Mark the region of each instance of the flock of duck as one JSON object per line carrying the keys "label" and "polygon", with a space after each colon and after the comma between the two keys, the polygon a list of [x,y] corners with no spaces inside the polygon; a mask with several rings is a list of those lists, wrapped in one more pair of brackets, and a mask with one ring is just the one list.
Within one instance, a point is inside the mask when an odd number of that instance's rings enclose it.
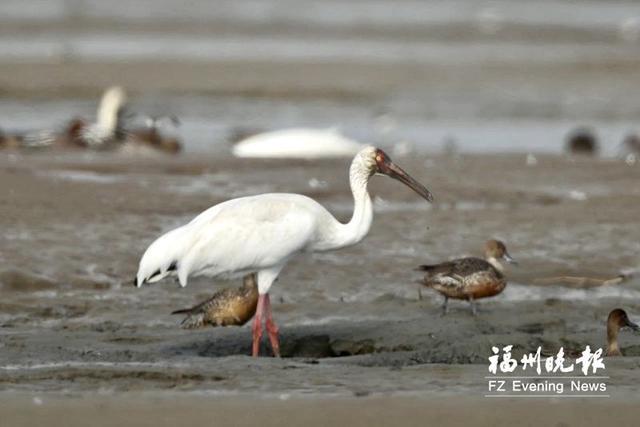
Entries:
{"label": "flock of duck", "polygon": [[[181,124],[176,116],[149,116],[131,112],[126,92],[121,86],[111,86],[104,91],[97,110],[95,120],[78,117],[71,118],[58,129],[43,129],[23,131],[9,131],[0,127],[0,149],[33,151],[45,149],[64,150],[89,150],[135,152],[155,151],[176,154],[182,151],[182,144],[178,138],[165,135],[162,131],[166,126],[177,127]],[[233,143],[232,154],[240,158],[301,158],[308,159],[353,156],[366,145],[347,137],[334,128],[325,129],[295,128],[267,131],[263,129],[239,127],[232,129],[228,139]],[[573,129],[566,137],[565,151],[573,154],[596,155],[600,148],[597,136],[593,129],[584,126]],[[635,163],[640,155],[640,133],[628,133],[620,144],[619,153],[629,162]],[[412,148],[409,143],[397,143],[393,152],[405,153]],[[144,125],[133,126],[132,121],[140,116],[144,117]]]}
{"label": "flock of duck", "polygon": [[[131,112],[125,90],[117,85],[104,90],[94,120],[78,117],[74,117],[57,129],[43,129],[23,131],[11,131],[0,129],[0,149],[28,151],[49,150],[83,150],[123,152],[129,154],[138,152],[153,151],[176,154],[182,151],[182,144],[178,138],[166,135],[161,131],[168,126],[176,128],[181,124],[176,116],[166,116],[154,117]],[[240,158],[304,158],[308,159],[352,156],[365,146],[344,136],[336,129],[319,129],[297,128],[269,131],[254,129],[248,130],[239,128],[233,130],[230,140],[234,143],[232,150],[233,155]],[[138,122],[139,115],[144,118],[144,125],[135,127],[131,122]]]}
{"label": "flock of duck", "polygon": [[12,132],[0,130],[0,148],[11,150],[88,150],[119,151],[144,150],[157,151],[175,154],[181,151],[182,145],[177,138],[163,135],[159,128],[167,121],[176,127],[180,122],[174,117],[145,117],[145,127],[131,128],[128,123],[135,114],[129,112],[127,106],[127,94],[120,86],[109,87],[104,93],[98,107],[95,120],[91,121],[84,118],[76,117],[71,119],[58,130],[50,129]]}
{"label": "flock of duck", "polygon": [[[354,201],[353,215],[349,223],[341,223],[321,205],[308,197],[297,194],[270,193],[230,200],[211,207],[188,223],[158,237],[143,254],[134,283],[137,287],[171,276],[177,277],[181,286],[186,286],[189,277],[197,276],[220,277],[242,277],[244,282],[240,289],[223,289],[207,300],[193,307],[172,312],[187,315],[181,324],[186,328],[243,325],[253,317],[253,356],[258,356],[262,332],[266,328],[274,355],[280,356],[278,328],[272,317],[269,290],[288,261],[299,253],[335,250],[356,244],[365,237],[371,226],[373,214],[372,202],[367,187],[372,175],[385,175],[403,183],[429,202],[433,200],[431,192],[392,161],[384,150],[352,141],[333,130],[290,129],[248,136],[232,149],[237,157],[339,157],[354,155],[349,171],[349,181]],[[175,118],[148,118],[144,129],[129,129],[126,124],[126,93],[119,87],[113,87],[104,92],[94,123],[77,118],[70,121],[61,132],[0,133],[0,147],[12,149],[71,149],[122,150],[128,147],[139,147],[171,153],[178,153],[182,146],[177,139],[163,136],[159,130],[161,123],[166,120],[176,127],[180,122]],[[423,273],[422,285],[439,293],[445,298],[441,314],[447,315],[449,299],[468,300],[473,316],[477,315],[476,300],[499,295],[507,285],[503,261],[516,264],[503,242],[491,239],[484,246],[485,258],[470,257],[416,267]],[[607,324],[608,356],[622,355],[616,339],[621,328],[639,329],[620,308],[610,312]],[[592,143],[584,134],[577,134],[569,141],[570,147],[579,151]]]}

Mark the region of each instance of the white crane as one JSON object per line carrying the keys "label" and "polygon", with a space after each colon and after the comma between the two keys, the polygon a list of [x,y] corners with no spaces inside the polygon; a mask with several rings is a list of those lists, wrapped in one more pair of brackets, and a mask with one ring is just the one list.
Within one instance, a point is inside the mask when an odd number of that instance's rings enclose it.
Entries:
{"label": "white crane", "polygon": [[373,214],[372,203],[367,190],[367,183],[373,174],[383,174],[403,182],[427,200],[432,202],[432,195],[427,189],[391,161],[384,151],[373,147],[364,147],[354,158],[350,167],[350,184],[354,199],[354,211],[351,220],[345,224],[338,221],[322,206],[311,198],[297,194],[272,193],[234,199],[216,205],[203,212],[190,222],[161,236],[148,247],[141,260],[135,283],[137,287],[148,282],[155,282],[169,275],[177,275],[180,285],[185,287],[189,276],[236,277],[257,272],[259,296],[258,304],[253,324],[253,356],[257,356],[262,332],[262,319],[266,315],[265,324],[274,354],[279,355],[278,329],[272,318],[269,294],[270,288],[289,259],[298,253],[305,251],[326,251],[350,246],[362,240],[370,229]]}
{"label": "white crane", "polygon": [[235,157],[254,158],[299,158],[308,159],[342,157],[351,157],[366,146],[344,136],[336,129],[323,129],[291,128],[256,134],[236,143],[232,150]]}

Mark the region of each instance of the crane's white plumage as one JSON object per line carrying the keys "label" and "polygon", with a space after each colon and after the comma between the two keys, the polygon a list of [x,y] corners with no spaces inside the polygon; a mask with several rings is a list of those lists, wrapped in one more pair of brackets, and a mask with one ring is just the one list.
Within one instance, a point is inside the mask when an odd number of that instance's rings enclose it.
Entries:
{"label": "crane's white plumage", "polygon": [[[173,273],[177,274],[181,285],[186,287],[188,276],[235,277],[264,269],[281,268],[291,256],[301,251],[323,251],[353,244],[361,240],[369,229],[372,218],[372,205],[366,189],[366,183],[375,166],[375,161],[367,163],[367,156],[360,154],[354,160],[350,172],[356,208],[353,219],[347,224],[340,223],[322,206],[311,198],[297,194],[272,193],[234,199],[216,205],[203,212],[190,222],[163,235],[150,245],[141,260],[137,276],[137,285],[157,281]],[[371,147],[361,153],[367,153],[375,149]]]}
{"label": "crane's white plumage", "polygon": [[324,251],[352,245],[362,240],[369,230],[372,220],[372,204],[367,189],[368,180],[375,173],[382,173],[400,180],[427,199],[432,200],[429,191],[390,161],[384,152],[373,147],[365,147],[355,156],[350,168],[350,184],[354,199],[354,211],[351,220],[345,224],[339,222],[323,207],[311,198],[297,194],[273,193],[235,199],[213,206],[196,217],[189,223],[166,233],[150,245],[141,259],[136,281],[138,287],[147,282],[154,282],[172,274],[177,274],[180,284],[186,286],[188,277],[203,275],[214,277],[240,276],[257,272],[259,296],[258,307],[254,321],[254,355],[257,355],[260,334],[255,335],[264,309],[267,313],[267,328],[276,352],[278,344],[277,329],[271,319],[268,291],[287,261],[296,254],[303,251]]}
{"label": "crane's white plumage", "polygon": [[238,157],[257,158],[300,158],[351,157],[360,151],[365,146],[342,135],[336,129],[316,129],[294,128],[262,133],[248,137],[234,145],[233,154]]}

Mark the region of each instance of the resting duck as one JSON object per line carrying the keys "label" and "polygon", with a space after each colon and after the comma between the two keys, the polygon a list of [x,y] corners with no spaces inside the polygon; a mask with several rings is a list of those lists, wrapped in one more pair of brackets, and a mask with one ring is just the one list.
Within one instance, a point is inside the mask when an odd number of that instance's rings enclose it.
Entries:
{"label": "resting duck", "polygon": [[433,288],[444,296],[443,315],[448,313],[448,298],[469,300],[473,315],[478,314],[474,301],[481,298],[491,297],[502,292],[506,286],[506,280],[504,276],[504,268],[498,259],[503,259],[510,263],[517,263],[508,253],[505,244],[500,241],[491,239],[487,241],[484,248],[486,259],[471,257],[458,259],[433,265],[420,265],[417,270],[426,272],[422,284],[426,287]]}
{"label": "resting duck", "polygon": [[173,154],[181,151],[181,145],[177,138],[163,136],[159,129],[167,118],[174,126],[180,125],[178,120],[175,116],[161,117],[145,116],[145,128],[129,129],[124,120],[136,114],[126,114],[127,95],[121,87],[114,86],[106,90],[99,105],[95,123],[88,123],[81,119],[75,119],[70,122],[64,132],[59,135],[54,144],[60,146],[100,149],[116,149],[122,151],[134,151],[139,148],[156,150]]}
{"label": "resting duck", "polygon": [[257,307],[258,297],[258,289],[255,274],[251,274],[243,277],[243,285],[238,289],[224,289],[217,292],[209,299],[193,307],[172,312],[171,314],[188,314],[181,324],[186,329],[191,329],[203,327],[207,325],[215,326],[231,326],[235,325],[239,326],[243,325],[254,316]]}
{"label": "resting duck", "polygon": [[19,148],[23,141],[24,137],[19,134],[7,133],[0,129],[0,149],[10,149]]}
{"label": "resting duck", "polygon": [[584,127],[579,127],[570,132],[566,139],[565,149],[569,154],[595,156],[599,150],[599,144],[596,135],[590,128]]}
{"label": "resting duck", "polygon": [[179,118],[172,116],[145,116],[145,124],[146,128],[130,130],[125,131],[122,139],[124,144],[133,144],[173,154],[180,152],[182,148],[181,144],[177,138],[169,136],[165,136],[161,133],[160,129],[168,124],[177,128],[180,124]]}
{"label": "resting duck", "polygon": [[42,148],[65,149],[95,149],[112,148],[114,144],[123,137],[124,133],[121,127],[122,123],[122,116],[126,102],[126,94],[122,88],[114,86],[109,88],[104,92],[99,105],[95,122],[90,122],[80,118],[73,118],[60,130],[46,130],[32,131],[0,136],[0,147],[16,149],[37,149]]}
{"label": "resting duck", "polygon": [[623,356],[620,350],[617,339],[620,329],[627,327],[635,331],[640,330],[640,327],[636,324],[630,321],[625,311],[618,308],[611,311],[608,317],[607,324],[607,349],[606,356]]}

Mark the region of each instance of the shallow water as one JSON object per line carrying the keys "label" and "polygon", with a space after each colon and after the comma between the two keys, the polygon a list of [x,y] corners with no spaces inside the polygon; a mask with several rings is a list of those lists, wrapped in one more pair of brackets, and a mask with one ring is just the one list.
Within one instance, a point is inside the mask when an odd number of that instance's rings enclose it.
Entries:
{"label": "shallow water", "polygon": [[[457,119],[418,117],[419,111],[411,111],[387,119],[393,121],[392,127],[381,128],[380,120],[367,105],[342,105],[337,102],[267,100],[189,97],[177,97],[170,98],[162,97],[152,101],[134,102],[132,108],[152,114],[167,114],[183,112],[179,129],[167,129],[168,133],[178,134],[187,153],[214,152],[227,156],[231,149],[230,137],[236,128],[271,130],[290,127],[336,128],[346,135],[359,141],[384,147],[392,153],[419,152],[439,153],[452,151],[471,153],[511,153],[561,154],[564,149],[564,141],[569,131],[580,125],[581,121],[564,118],[495,118],[483,119],[471,117]],[[77,100],[39,101],[26,104],[24,100],[0,99],[0,114],[9,125],[7,130],[49,129],[61,127],[69,117],[80,116],[91,117],[95,106],[92,102]],[[621,118],[613,120],[591,119],[588,125],[597,130],[602,156],[615,158],[620,152],[623,138],[637,127],[634,119]],[[228,110],[220,114],[226,105]]]}
{"label": "shallow water", "polygon": [[[507,152],[560,153],[567,133],[577,125],[592,125],[601,140],[603,156],[615,156],[625,134],[636,129],[640,107],[629,95],[639,83],[636,63],[640,58],[640,6],[632,2],[531,2],[417,1],[298,2],[252,1],[190,1],[187,7],[177,7],[171,2],[117,2],[117,7],[90,0],[8,1],[0,7],[0,53],[7,65],[34,62],[25,69],[26,81],[19,80],[20,71],[8,68],[5,85],[7,92],[0,100],[0,128],[22,130],[59,127],[75,115],[92,118],[97,100],[85,97],[90,87],[96,97],[102,78],[67,73],[51,79],[40,92],[55,91],[55,100],[38,94],[39,83],[28,80],[34,69],[50,64],[74,67],[89,63],[112,84],[136,74],[135,67],[142,67],[141,75],[153,72],[174,83],[159,91],[145,89],[147,78],[133,79],[131,110],[149,114],[177,114],[183,123],[178,131],[188,152],[230,150],[225,144],[235,129],[277,129],[287,127],[338,128],[351,137],[366,143],[434,152],[453,149],[474,153]],[[221,69],[230,64],[240,67],[218,77],[195,77],[184,73],[203,64]],[[202,82],[187,95],[177,89],[181,74]],[[184,70],[163,75],[163,62],[184,63]],[[275,74],[250,73],[256,63],[275,67]],[[314,65],[338,64],[323,74],[312,74]],[[81,99],[65,94],[65,89],[86,94]],[[150,61],[162,61],[148,70],[143,67]],[[111,71],[112,64],[131,67]],[[237,82],[225,74],[239,74]],[[249,96],[228,96],[247,91]],[[36,98],[24,98],[25,91]],[[306,69],[306,77],[296,73]]]}

